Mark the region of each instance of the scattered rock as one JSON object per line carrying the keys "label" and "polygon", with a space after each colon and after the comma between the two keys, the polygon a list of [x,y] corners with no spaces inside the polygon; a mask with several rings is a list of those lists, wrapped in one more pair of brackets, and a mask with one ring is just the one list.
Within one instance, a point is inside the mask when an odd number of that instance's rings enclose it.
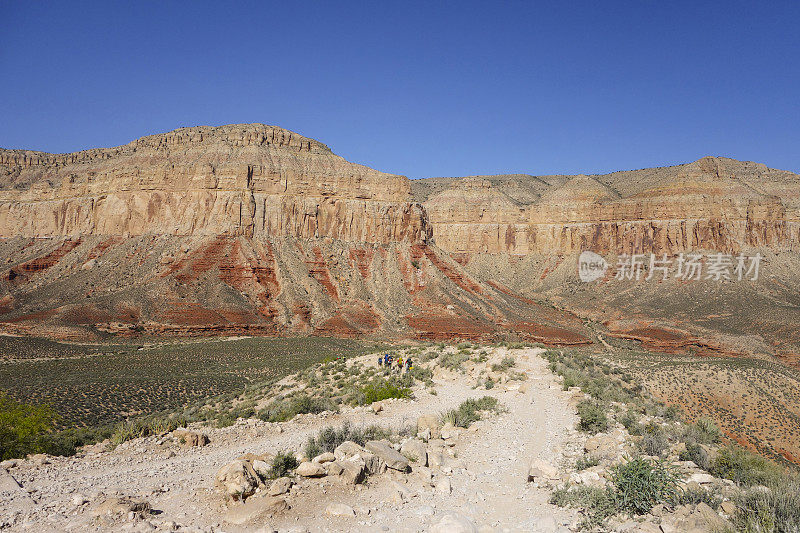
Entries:
{"label": "scattered rock", "polygon": [[257,459],[252,462],[252,466],[254,471],[258,474],[261,479],[265,479],[269,477],[271,472],[271,468],[269,464],[263,460]]}
{"label": "scattered rock", "polygon": [[410,460],[423,466],[427,466],[427,450],[425,445],[421,440],[415,439],[409,439],[404,441],[400,449],[401,454]]}
{"label": "scattered rock", "polygon": [[345,441],[337,447],[334,451],[334,456],[336,460],[343,460],[347,459],[356,455],[362,454],[365,450],[361,446],[354,442],[350,441]]}
{"label": "scattered rock", "polygon": [[268,490],[268,495],[273,496],[278,496],[287,493],[290,489],[292,485],[291,479],[287,477],[282,477],[273,481],[270,486]]}
{"label": "scattered rock", "polygon": [[432,414],[420,416],[417,420],[417,436],[425,440],[427,440],[439,438],[440,434],[440,429],[439,416]]}
{"label": "scattered rock", "polygon": [[437,480],[435,484],[436,491],[442,494],[450,494],[452,490],[452,486],[449,478],[443,477]]}
{"label": "scattered rock", "polygon": [[383,404],[380,402],[374,402],[370,405],[374,413],[377,414],[383,410]]}
{"label": "scattered rock", "polygon": [[325,514],[329,516],[336,517],[354,517],[356,513],[354,509],[351,507],[341,503],[331,503],[326,507]]}
{"label": "scattered rock", "polygon": [[321,477],[327,474],[325,467],[318,463],[316,463],[309,461],[301,463],[296,470],[296,474],[303,477]]}
{"label": "scattered rock", "polygon": [[732,515],[736,512],[737,508],[737,507],[733,502],[729,501],[725,501],[721,503],[720,507],[722,511],[728,515]]}
{"label": "scattered rock", "polygon": [[253,524],[263,523],[264,519],[275,515],[290,508],[285,498],[270,496],[264,497],[258,496],[250,497],[244,504],[234,506],[227,511],[224,516],[224,520],[229,523],[236,525]]}
{"label": "scattered rock", "polygon": [[385,462],[387,467],[396,470],[403,472],[407,471],[409,468],[409,461],[402,454],[398,452],[387,443],[380,441],[370,441],[366,443],[365,448]]}
{"label": "scattered rock", "polygon": [[228,496],[235,500],[247,498],[254,493],[259,484],[259,480],[258,475],[249,462],[241,459],[238,459],[220,468],[216,475],[216,485]]}
{"label": "scattered rock", "polygon": [[558,478],[558,470],[554,467],[541,459],[535,459],[529,464],[528,475],[528,481],[544,481]]}
{"label": "scattered rock", "polygon": [[350,484],[356,485],[363,482],[366,476],[366,470],[363,462],[356,460],[346,460],[339,463],[342,470],[340,474],[344,480]]}
{"label": "scattered rock", "polygon": [[430,533],[478,533],[478,530],[474,523],[465,516],[459,513],[449,512],[443,516],[441,520],[430,529]]}
{"label": "scattered rock", "polygon": [[181,446],[188,447],[201,447],[206,445],[210,442],[208,436],[205,434],[200,432],[181,429],[173,431],[172,435],[177,439]]}
{"label": "scattered rock", "polygon": [[335,455],[331,452],[325,452],[317,456],[312,459],[312,462],[317,463],[325,463],[334,461],[336,459]]}

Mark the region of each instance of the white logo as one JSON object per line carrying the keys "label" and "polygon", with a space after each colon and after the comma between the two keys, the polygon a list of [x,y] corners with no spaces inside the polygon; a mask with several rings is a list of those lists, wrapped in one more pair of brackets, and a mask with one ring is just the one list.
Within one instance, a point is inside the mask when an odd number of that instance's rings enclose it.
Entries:
{"label": "white logo", "polygon": [[604,277],[607,269],[608,269],[608,264],[602,256],[590,251],[584,251],[579,255],[578,264],[579,278],[584,282],[590,282]]}

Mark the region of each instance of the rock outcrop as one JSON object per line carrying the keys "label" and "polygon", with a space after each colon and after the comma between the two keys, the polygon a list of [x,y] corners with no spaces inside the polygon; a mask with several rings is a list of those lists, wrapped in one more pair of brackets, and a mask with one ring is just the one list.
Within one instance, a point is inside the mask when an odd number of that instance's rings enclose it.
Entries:
{"label": "rock outcrop", "polygon": [[594,176],[495,176],[420,180],[411,184],[416,196],[427,208],[436,244],[450,253],[569,254],[589,249],[601,253],[671,253],[699,249],[734,251],[747,247],[766,247],[776,250],[800,250],[800,176],[789,172],[770,169],[764,165],[723,158],[707,157],[686,165]]}
{"label": "rock outcrop", "polygon": [[182,128],[166,134],[148,136],[121,147],[57,155],[17,150],[0,150],[0,237],[41,237],[95,235],[134,236],[146,234],[175,235],[219,235],[325,237],[355,242],[380,243],[427,240],[429,232],[422,208],[412,202],[408,179],[350,163],[332,153],[325,145],[277,127],[256,124],[227,126]]}

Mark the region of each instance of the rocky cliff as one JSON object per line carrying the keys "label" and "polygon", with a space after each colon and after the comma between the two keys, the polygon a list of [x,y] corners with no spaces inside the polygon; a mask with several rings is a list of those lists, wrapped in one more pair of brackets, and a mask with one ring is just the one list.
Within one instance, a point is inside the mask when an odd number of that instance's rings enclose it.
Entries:
{"label": "rocky cliff", "polygon": [[699,249],[734,251],[747,247],[766,247],[777,250],[800,250],[800,175],[768,168],[764,165],[723,158],[707,157],[686,165],[592,176],[484,176],[461,178],[434,178],[411,182],[415,195],[427,210],[437,245],[452,253],[569,254],[589,249],[602,253],[670,253]]}
{"label": "rocky cliff", "polygon": [[378,243],[426,240],[430,234],[421,207],[412,202],[408,179],[344,161],[324,145],[281,128],[256,124],[218,127],[183,128],[166,134],[148,136],[121,147],[58,155],[16,150],[0,150],[0,237],[24,236],[37,237],[93,235],[137,236],[142,234],[279,236],[292,235],[301,238],[329,237],[346,241]]}
{"label": "rocky cliff", "polygon": [[412,198],[409,179],[349,163],[318,142],[277,127],[256,124],[189,128],[143,138],[124,146],[59,155],[17,150],[0,150],[0,256],[5,264],[0,273],[0,329],[17,333],[64,336],[145,331],[153,333],[205,334],[224,333],[409,336],[426,339],[489,338],[510,330],[529,338],[570,344],[588,342],[577,319],[505,293],[468,275],[449,255],[431,243],[431,227],[423,207]]}

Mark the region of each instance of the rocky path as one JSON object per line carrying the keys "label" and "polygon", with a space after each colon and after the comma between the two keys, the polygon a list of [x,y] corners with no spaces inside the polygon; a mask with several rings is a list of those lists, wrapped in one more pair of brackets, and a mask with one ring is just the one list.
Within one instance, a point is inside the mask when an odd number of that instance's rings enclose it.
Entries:
{"label": "rocky path", "polygon": [[[583,445],[583,440],[575,431],[576,412],[535,348],[509,351],[493,347],[491,357],[515,356],[515,369],[528,375],[526,382],[513,381],[487,391],[472,389],[475,377],[446,371],[435,376],[436,395],[417,389],[414,401],[388,401],[377,415],[368,408],[344,409],[337,415],[301,415],[288,423],[270,424],[255,420],[242,421],[228,428],[206,430],[211,444],[196,448],[182,448],[171,438],[147,438],[128,442],[109,452],[97,452],[74,458],[36,458],[10,467],[0,486],[0,506],[7,528],[16,531],[65,531],[110,529],[96,519],[98,503],[116,495],[145,499],[157,512],[142,520],[133,513],[111,529],[138,531],[158,530],[257,531],[559,531],[578,522],[574,512],[548,505],[549,490],[527,481],[528,467],[533,458],[555,465]],[[291,508],[266,518],[261,515],[242,516],[242,509],[228,508],[213,487],[215,474],[220,467],[246,453],[259,454],[301,449],[307,438],[325,426],[347,422],[397,428],[415,424],[418,417],[456,407],[466,399],[487,395],[496,397],[509,411],[475,423],[450,441],[442,468],[414,468],[409,475],[390,470],[354,487],[330,476],[316,479],[299,479],[287,498]],[[332,504],[341,504],[345,516],[332,516]]]}

